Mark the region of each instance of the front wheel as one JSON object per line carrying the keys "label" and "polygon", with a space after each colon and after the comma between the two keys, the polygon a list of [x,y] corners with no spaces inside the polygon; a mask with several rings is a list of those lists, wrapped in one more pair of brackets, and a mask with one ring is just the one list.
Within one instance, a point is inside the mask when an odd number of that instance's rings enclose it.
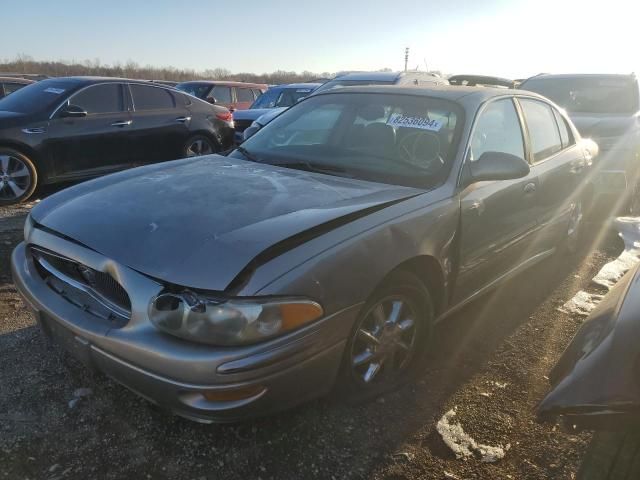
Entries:
{"label": "front wheel", "polygon": [[196,135],[189,138],[185,144],[183,153],[184,157],[188,158],[211,154],[215,153],[220,149],[217,149],[213,141],[207,137],[203,135]]}
{"label": "front wheel", "polygon": [[32,195],[36,188],[37,184],[37,171],[32,161],[26,156],[16,150],[5,148],[0,148],[0,205],[8,205],[18,203],[26,200]]}
{"label": "front wheel", "polygon": [[364,400],[393,389],[410,378],[415,371],[420,359],[427,348],[434,314],[431,298],[427,289],[417,277],[409,272],[398,271],[391,274],[365,305],[353,329],[345,350],[338,388],[349,400]]}

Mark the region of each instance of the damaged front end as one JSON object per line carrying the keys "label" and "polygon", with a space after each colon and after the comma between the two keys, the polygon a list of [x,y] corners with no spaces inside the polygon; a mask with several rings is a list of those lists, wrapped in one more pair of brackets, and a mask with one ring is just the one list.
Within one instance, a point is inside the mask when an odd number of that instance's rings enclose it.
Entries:
{"label": "damaged front end", "polygon": [[637,265],[627,273],[611,290],[594,310],[577,333],[550,374],[550,379],[553,389],[538,406],[537,412],[540,421],[554,421],[561,419],[573,428],[594,429],[618,429],[640,421],[640,276]]}

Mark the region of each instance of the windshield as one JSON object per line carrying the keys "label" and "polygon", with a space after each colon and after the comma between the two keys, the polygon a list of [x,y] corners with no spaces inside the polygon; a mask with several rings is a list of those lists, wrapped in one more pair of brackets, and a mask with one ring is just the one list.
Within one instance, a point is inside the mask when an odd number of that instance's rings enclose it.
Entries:
{"label": "windshield", "polygon": [[59,105],[68,95],[73,89],[74,91],[78,84],[68,80],[62,81],[55,79],[50,79],[31,84],[18,90],[10,95],[0,100],[0,110],[29,114],[49,110]]}
{"label": "windshield", "polygon": [[184,83],[182,84],[178,84],[175,88],[184,92],[191,95],[201,99],[206,99],[207,95],[212,88],[212,84],[196,83]]}
{"label": "windshield", "polygon": [[242,148],[234,151],[231,156],[277,165],[384,183],[420,187],[431,187],[445,180],[457,148],[457,131],[461,122],[461,111],[455,103],[438,99],[413,95],[354,93],[312,96],[287,110],[242,144]]}
{"label": "windshield", "polygon": [[550,99],[568,111],[574,113],[594,113],[627,114],[636,113],[640,108],[638,104],[638,90],[637,83],[629,78],[601,76],[590,77],[534,78],[526,81],[520,88],[540,94]]}
{"label": "windshield", "polygon": [[311,88],[295,88],[273,89],[269,90],[263,94],[252,104],[251,109],[266,108],[288,107],[293,105],[310,94],[314,90]]}
{"label": "windshield", "polygon": [[336,79],[326,83],[321,86],[315,91],[316,93],[342,87],[353,86],[380,85],[392,85],[395,83],[392,81],[387,81],[365,80],[344,80]]}

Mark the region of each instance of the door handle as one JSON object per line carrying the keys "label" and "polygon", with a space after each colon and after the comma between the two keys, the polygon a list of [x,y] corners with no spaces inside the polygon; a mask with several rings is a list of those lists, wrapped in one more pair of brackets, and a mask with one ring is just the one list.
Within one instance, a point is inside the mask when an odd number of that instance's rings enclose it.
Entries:
{"label": "door handle", "polygon": [[111,124],[111,126],[116,127],[122,127],[131,125],[133,123],[132,120],[127,120],[125,121],[118,121]]}
{"label": "door handle", "polygon": [[530,182],[525,185],[523,190],[525,194],[530,194],[535,192],[537,188],[535,183]]}
{"label": "door handle", "polygon": [[175,119],[176,122],[181,123],[185,123],[190,121],[191,119],[191,117],[189,116],[182,116],[184,117],[179,117]]}

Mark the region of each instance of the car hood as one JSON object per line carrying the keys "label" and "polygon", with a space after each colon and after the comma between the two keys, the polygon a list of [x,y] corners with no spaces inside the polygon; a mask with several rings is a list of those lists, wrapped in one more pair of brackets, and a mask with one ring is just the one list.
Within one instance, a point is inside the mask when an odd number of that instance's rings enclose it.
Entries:
{"label": "car hood", "polygon": [[97,179],[63,191],[42,202],[32,210],[31,216],[36,223],[74,240],[122,264],[163,281],[193,288],[222,291],[259,255],[268,250],[271,258],[301,244],[311,231],[316,236],[353,218],[423,192],[416,189],[375,183],[301,171],[212,155],[148,166]]}
{"label": "car hood", "polygon": [[249,120],[253,121],[262,115],[268,112],[273,109],[265,108],[259,108],[261,109],[255,108],[257,109],[237,110],[233,113],[234,120]]}
{"label": "car hood", "polygon": [[570,113],[570,117],[578,130],[583,137],[596,139],[606,137],[617,137],[622,136],[631,131],[639,130],[640,124],[636,115],[622,115],[586,114]]}
{"label": "car hood", "polygon": [[268,109],[267,112],[260,116],[256,120],[259,124],[263,126],[269,123],[283,112],[290,107],[278,107],[276,108]]}

